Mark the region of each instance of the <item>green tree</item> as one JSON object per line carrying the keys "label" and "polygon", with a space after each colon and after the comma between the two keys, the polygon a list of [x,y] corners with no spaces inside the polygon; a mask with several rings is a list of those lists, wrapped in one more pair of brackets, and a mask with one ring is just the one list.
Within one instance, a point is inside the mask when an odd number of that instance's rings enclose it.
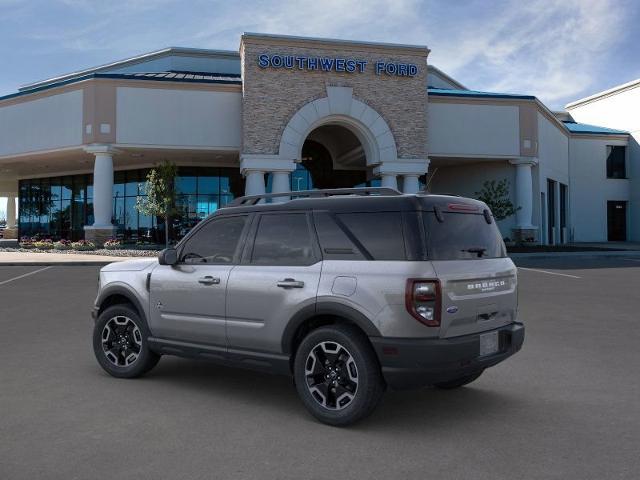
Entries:
{"label": "green tree", "polygon": [[503,220],[510,216],[514,215],[520,207],[516,208],[510,200],[509,185],[507,178],[496,182],[496,180],[485,181],[481,190],[475,193],[476,198],[482,201],[488,205],[494,217],[498,221]]}
{"label": "green tree", "polygon": [[161,164],[150,170],[146,178],[147,183],[142,187],[146,196],[137,196],[136,209],[144,215],[160,217],[164,218],[165,224],[165,243],[168,248],[169,244],[169,222],[172,216],[176,214],[176,201],[175,178],[177,175],[177,166],[173,163],[165,160]]}

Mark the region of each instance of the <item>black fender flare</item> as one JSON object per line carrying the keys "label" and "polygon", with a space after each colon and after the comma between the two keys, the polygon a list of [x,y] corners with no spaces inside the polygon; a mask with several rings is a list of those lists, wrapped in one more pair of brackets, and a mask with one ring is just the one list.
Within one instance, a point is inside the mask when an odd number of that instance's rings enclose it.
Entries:
{"label": "black fender flare", "polygon": [[102,305],[107,298],[116,295],[124,297],[132,303],[142,318],[148,325],[148,321],[146,317],[146,311],[143,307],[142,303],[135,293],[129,288],[120,284],[107,285],[104,289],[101,289],[95,303],[97,309],[101,309]]}
{"label": "black fender flare", "polygon": [[348,321],[358,326],[369,337],[380,337],[381,333],[371,320],[366,316],[354,308],[340,303],[328,301],[323,301],[315,304],[306,306],[296,313],[289,321],[283,333],[282,344],[282,351],[286,354],[292,354],[294,337],[300,326],[310,319],[317,316],[324,315],[329,315],[343,318]]}

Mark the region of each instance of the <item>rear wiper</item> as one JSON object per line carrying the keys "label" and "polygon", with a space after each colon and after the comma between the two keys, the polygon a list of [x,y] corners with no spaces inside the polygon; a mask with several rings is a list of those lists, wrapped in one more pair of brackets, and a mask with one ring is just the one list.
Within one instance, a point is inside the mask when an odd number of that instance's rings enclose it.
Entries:
{"label": "rear wiper", "polygon": [[461,250],[463,252],[472,253],[476,253],[478,257],[482,257],[486,251],[488,249],[484,248],[478,247],[472,247],[474,248],[470,248]]}

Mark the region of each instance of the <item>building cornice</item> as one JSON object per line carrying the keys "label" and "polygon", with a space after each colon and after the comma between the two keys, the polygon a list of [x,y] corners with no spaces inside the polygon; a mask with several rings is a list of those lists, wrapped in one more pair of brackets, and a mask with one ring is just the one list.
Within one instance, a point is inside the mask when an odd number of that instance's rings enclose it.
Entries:
{"label": "building cornice", "polygon": [[328,38],[306,37],[245,32],[241,37],[241,49],[243,44],[266,44],[320,49],[341,47],[356,50],[366,50],[389,53],[419,55],[427,57],[430,51],[427,46],[419,45],[395,44],[391,43],[344,40]]}
{"label": "building cornice", "polygon": [[187,79],[179,80],[168,78],[156,78],[134,77],[124,74],[102,74],[96,73],[73,79],[11,94],[0,97],[0,107],[44,97],[50,96],[73,90],[81,89],[89,82],[112,82],[119,86],[126,86],[146,88],[185,89],[194,89],[214,91],[222,91],[241,92],[243,83],[239,80],[228,81],[214,80],[195,80]]}

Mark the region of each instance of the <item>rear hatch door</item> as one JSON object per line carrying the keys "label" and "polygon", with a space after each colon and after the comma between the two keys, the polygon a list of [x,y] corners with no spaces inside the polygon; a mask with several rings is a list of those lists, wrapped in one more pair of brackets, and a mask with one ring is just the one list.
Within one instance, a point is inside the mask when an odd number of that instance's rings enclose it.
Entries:
{"label": "rear hatch door", "polygon": [[507,256],[501,235],[490,213],[476,203],[468,205],[462,204],[432,212],[423,212],[428,254],[441,285],[441,337],[453,337],[491,330],[515,321],[517,314],[517,276],[515,264]]}

